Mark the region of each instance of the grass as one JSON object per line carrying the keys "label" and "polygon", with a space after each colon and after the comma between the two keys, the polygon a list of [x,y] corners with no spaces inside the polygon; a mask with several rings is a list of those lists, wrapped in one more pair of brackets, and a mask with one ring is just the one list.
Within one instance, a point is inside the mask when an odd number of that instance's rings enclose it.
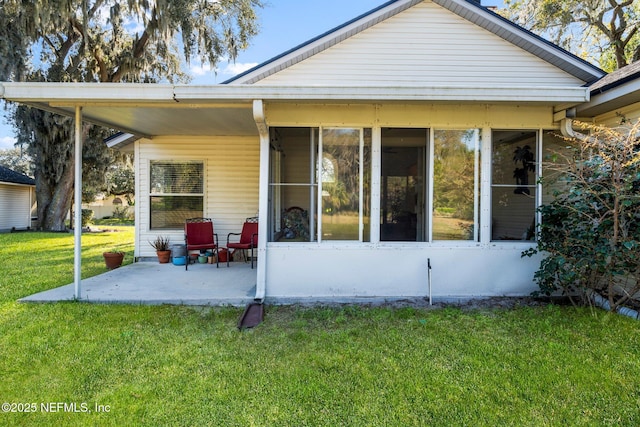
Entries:
{"label": "grass", "polygon": [[[234,308],[98,305],[80,303],[20,304],[15,298],[72,281],[72,236],[46,233],[0,234],[0,254],[3,260],[0,289],[0,401],[38,404],[36,413],[0,413],[1,425],[177,425],[250,426],[293,425],[299,426],[548,425],[640,425],[640,336],[636,320],[599,311],[556,306],[467,311],[456,308],[443,309],[340,307],[268,307],[265,322],[253,330],[239,332],[235,325],[242,310]],[[104,272],[100,255],[104,246],[131,249],[132,231],[84,236],[83,276]],[[45,413],[40,403],[67,403],[67,410]]]}

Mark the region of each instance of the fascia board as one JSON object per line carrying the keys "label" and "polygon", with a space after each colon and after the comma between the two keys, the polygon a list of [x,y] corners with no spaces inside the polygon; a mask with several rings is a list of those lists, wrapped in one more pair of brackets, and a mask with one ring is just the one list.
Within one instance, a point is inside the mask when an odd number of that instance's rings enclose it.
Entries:
{"label": "fascia board", "polygon": [[589,100],[589,91],[587,87],[564,86],[499,86],[481,87],[461,85],[453,86],[411,86],[391,87],[363,86],[359,87],[345,86],[265,86],[239,85],[183,86],[161,85],[102,84],[44,83],[40,84],[22,83],[2,83],[3,97],[8,100],[31,104],[41,103],[55,106],[70,105],[87,105],[96,106],[102,103],[114,106],[120,105],[161,103],[164,107],[169,108],[173,105],[180,109],[182,103],[213,104],[220,101],[242,104],[256,99],[271,100],[312,101],[419,101],[532,102],[560,103],[565,102],[585,102]]}
{"label": "fascia board", "polygon": [[71,104],[86,102],[90,100],[101,101],[137,102],[141,100],[148,102],[165,102],[173,100],[173,91],[174,85],[166,84],[105,83],[57,83],[1,82],[0,96],[8,100],[19,102],[25,101],[30,102],[63,102]]}
{"label": "fascia board", "polygon": [[30,188],[37,186],[35,184],[17,183],[12,182],[8,181],[1,181],[0,179],[0,184],[3,185],[13,186],[17,187]]}
{"label": "fascia board", "polygon": [[364,87],[323,86],[319,87],[271,86],[232,86],[227,85],[212,87],[185,87],[180,90],[176,87],[175,100],[181,102],[190,102],[220,100],[231,100],[244,101],[254,99],[292,101],[367,101],[371,102],[384,101],[455,101],[488,102],[535,102],[558,103],[586,102],[589,98],[588,88],[571,86],[520,87],[502,86],[480,88],[473,86],[377,87],[368,86]]}
{"label": "fascia board", "polygon": [[[594,91],[591,95],[590,102],[579,106],[577,109],[578,113],[583,113],[595,109],[600,114],[601,114],[600,110],[609,103],[614,104],[619,100],[624,103],[631,103],[631,101],[621,101],[623,98],[640,97],[640,79],[636,79],[602,92]],[[632,95],[639,94],[635,97]]]}

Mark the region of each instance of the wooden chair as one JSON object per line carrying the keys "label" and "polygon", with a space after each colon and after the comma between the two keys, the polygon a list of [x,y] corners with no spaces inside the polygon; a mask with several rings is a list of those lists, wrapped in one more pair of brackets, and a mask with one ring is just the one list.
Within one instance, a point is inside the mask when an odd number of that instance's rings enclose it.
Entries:
{"label": "wooden chair", "polygon": [[184,228],[187,257],[185,267],[186,271],[190,262],[189,250],[200,250],[201,252],[210,248],[216,255],[216,260],[217,268],[219,268],[219,257],[217,256],[218,248],[218,236],[214,232],[213,223],[210,218],[191,218],[186,219]]}
{"label": "wooden chair", "polygon": [[[227,242],[226,246],[228,250],[232,249],[241,250],[245,253],[245,263],[246,261],[246,251],[251,250],[251,267],[253,270],[254,264],[254,248],[257,249],[258,243],[258,217],[253,217],[251,218],[247,218],[243,225],[241,233],[229,233],[227,237]],[[230,242],[230,236],[240,236],[239,242]],[[230,252],[227,257],[227,267],[229,264]]]}

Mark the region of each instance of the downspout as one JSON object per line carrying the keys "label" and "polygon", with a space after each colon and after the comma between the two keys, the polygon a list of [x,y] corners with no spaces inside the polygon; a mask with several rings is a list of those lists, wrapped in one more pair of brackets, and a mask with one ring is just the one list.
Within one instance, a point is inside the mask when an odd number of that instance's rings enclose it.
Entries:
{"label": "downspout", "polygon": [[587,139],[588,136],[579,132],[575,131],[573,128],[573,121],[576,114],[575,108],[573,108],[568,110],[564,110],[564,117],[560,121],[560,129],[563,136],[576,139],[583,141]]}
{"label": "downspout", "polygon": [[266,121],[263,102],[262,100],[253,100],[253,116],[259,133],[260,141],[260,157],[259,180],[259,199],[258,214],[259,218],[258,241],[258,255],[257,272],[256,293],[254,299],[262,303],[266,294],[266,270],[267,252],[266,248],[267,236],[268,214],[269,174],[269,166],[270,144],[269,131]]}
{"label": "downspout", "polygon": [[74,185],[75,199],[74,246],[74,297],[77,301],[81,299],[81,257],[82,249],[81,245],[82,227],[82,108],[79,106],[75,106],[75,142],[74,146],[75,156],[75,187]]}
{"label": "downspout", "polygon": [[586,140],[586,135],[576,132],[573,128],[573,118],[565,118],[560,121],[560,128],[562,135],[569,138],[573,138],[581,140]]}

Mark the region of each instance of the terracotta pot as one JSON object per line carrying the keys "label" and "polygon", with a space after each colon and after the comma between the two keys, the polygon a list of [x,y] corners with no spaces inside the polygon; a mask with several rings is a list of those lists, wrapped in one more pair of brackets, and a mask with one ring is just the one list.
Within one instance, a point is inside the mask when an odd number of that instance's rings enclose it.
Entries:
{"label": "terracotta pot", "polygon": [[124,253],[120,252],[104,252],[103,255],[107,269],[111,270],[120,267],[123,261]]}
{"label": "terracotta pot", "polygon": [[171,251],[169,250],[165,250],[167,251],[156,251],[159,262],[160,263],[169,263],[171,255]]}

